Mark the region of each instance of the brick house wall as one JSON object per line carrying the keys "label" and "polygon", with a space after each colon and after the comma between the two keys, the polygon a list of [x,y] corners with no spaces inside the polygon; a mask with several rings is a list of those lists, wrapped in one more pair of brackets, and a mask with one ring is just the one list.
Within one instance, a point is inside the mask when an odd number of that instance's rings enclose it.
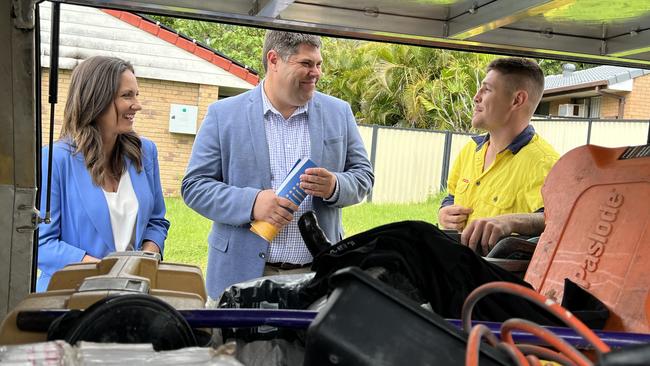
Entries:
{"label": "brick house wall", "polygon": [[[631,92],[623,92],[617,95],[625,97],[624,115],[619,117],[619,98],[605,95],[601,96],[600,115],[600,119],[650,119],[650,74],[633,79],[633,88]],[[557,116],[559,111],[559,104],[571,103],[571,98],[568,97],[549,101],[549,111],[550,115]]]}
{"label": "brick house wall", "polygon": [[[600,118],[605,119],[614,119],[618,118],[618,99],[613,97],[603,96],[599,99],[601,100],[600,113]],[[559,116],[559,106],[562,104],[568,104],[572,103],[572,99],[568,97],[566,98],[558,99],[549,101],[549,111],[550,115],[555,116]],[[628,116],[627,110],[628,106],[626,105],[626,118],[633,118]]]}
{"label": "brick house wall", "polygon": [[601,99],[600,118],[605,119],[615,119],[619,117],[619,99],[614,97],[608,96],[602,96]]}
{"label": "brick house wall", "polygon": [[[137,133],[155,142],[157,146],[163,192],[165,196],[179,196],[181,183],[189,158],[194,140],[194,135],[169,133],[169,120],[170,104],[198,105],[198,125],[207,112],[207,107],[218,99],[218,86],[138,78],[138,83],[140,94],[139,100],[142,105],[142,110],[137,113],[134,127]],[[60,132],[64,109],[70,82],[71,70],[59,70],[59,91],[55,114],[54,139],[58,138]],[[44,69],[42,73],[42,91],[43,145],[47,144],[49,133],[50,108],[48,102],[49,69]]]}
{"label": "brick house wall", "polygon": [[624,114],[624,119],[650,119],[650,74],[638,77],[633,80],[633,90],[627,95]]}

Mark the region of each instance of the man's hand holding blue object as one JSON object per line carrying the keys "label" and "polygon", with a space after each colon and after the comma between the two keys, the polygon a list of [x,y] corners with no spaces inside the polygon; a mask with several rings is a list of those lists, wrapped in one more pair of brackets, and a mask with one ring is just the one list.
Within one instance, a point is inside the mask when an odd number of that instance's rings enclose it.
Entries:
{"label": "man's hand holding blue object", "polygon": [[300,186],[307,194],[325,199],[329,199],[334,192],[337,180],[336,176],[325,168],[310,168],[305,171],[305,173],[299,177],[301,182]]}
{"label": "man's hand holding blue object", "polygon": [[279,228],[281,228],[288,224],[293,218],[293,212],[298,211],[298,206],[286,198],[278,197],[274,191],[270,189],[266,190],[260,191],[255,200],[253,211],[253,218],[256,220],[260,220],[265,221]]}

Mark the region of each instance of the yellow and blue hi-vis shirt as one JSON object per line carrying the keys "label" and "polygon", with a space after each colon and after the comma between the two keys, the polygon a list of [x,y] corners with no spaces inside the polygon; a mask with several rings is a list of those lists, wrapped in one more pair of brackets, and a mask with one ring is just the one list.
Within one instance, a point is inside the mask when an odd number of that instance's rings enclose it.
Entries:
{"label": "yellow and blue hi-vis shirt", "polygon": [[543,202],[541,194],[541,188],[548,173],[560,156],[554,148],[537,134],[531,124],[519,134],[507,148],[498,153],[493,163],[484,171],[484,160],[490,135],[476,136],[462,149],[453,166],[448,179],[448,188],[449,196],[443,200],[442,207],[454,204],[473,209],[473,213],[468,217],[468,223],[476,219],[511,213],[531,213],[543,209]]}

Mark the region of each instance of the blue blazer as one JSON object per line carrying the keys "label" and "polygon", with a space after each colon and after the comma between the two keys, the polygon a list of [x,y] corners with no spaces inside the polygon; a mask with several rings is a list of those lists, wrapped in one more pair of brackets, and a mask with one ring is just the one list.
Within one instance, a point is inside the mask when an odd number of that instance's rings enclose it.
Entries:
{"label": "blue blazer", "polygon": [[[73,154],[74,150],[67,142],[57,141],[53,148],[51,199],[51,224],[39,224],[38,268],[42,271],[37,283],[37,291],[45,291],[53,273],[71,263],[80,262],[85,254],[101,258],[115,250],[113,235],[107,203],[102,188],[94,184],[85,164],[83,154]],[[162,252],[170,223],[165,218],[165,204],[161,188],[156,146],[152,141],[142,138],[142,170],[139,174],[134,165],[126,158],[127,166],[139,205],[136,224],[135,250],[139,250],[143,241],[150,240],[156,243]],[[42,167],[41,217],[45,216],[48,146],[42,149]]]}
{"label": "blue blazer", "polygon": [[[272,189],[269,152],[264,126],[261,84],[245,93],[219,101],[211,105],[196,137],[186,174],[182,183],[182,195],[187,205],[202,215],[214,221],[208,238],[209,250],[206,281],[207,293],[215,300],[228,285],[262,276],[269,244],[250,231],[250,218],[256,194],[262,189]],[[319,223],[331,241],[337,243],[343,236],[341,207],[358,203],[371,191],[374,181],[374,175],[349,104],[336,98],[317,92],[308,104],[308,122],[311,146],[311,158],[318,166],[323,167],[337,175],[340,196],[337,201],[329,204],[318,198],[313,198],[313,204]]]}

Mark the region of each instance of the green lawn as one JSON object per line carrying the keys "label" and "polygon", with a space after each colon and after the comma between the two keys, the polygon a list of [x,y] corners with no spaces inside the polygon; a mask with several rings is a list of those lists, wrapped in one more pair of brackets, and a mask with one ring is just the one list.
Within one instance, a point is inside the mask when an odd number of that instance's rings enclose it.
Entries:
{"label": "green lawn", "polygon": [[441,201],[444,196],[443,194],[439,194],[430,198],[426,202],[409,204],[381,204],[365,203],[352,206],[343,209],[343,223],[346,236],[350,236],[384,224],[406,220],[419,220],[433,223],[437,223],[437,212]]}
{"label": "green lawn", "polygon": [[[181,198],[166,198],[167,210],[167,219],[172,223],[165,246],[165,261],[190,264],[197,265],[205,271],[207,260],[207,238],[211,225],[211,221],[194,212],[185,205]],[[343,212],[343,222],[345,230],[347,236],[362,232],[383,224],[405,220],[420,220],[437,223],[437,209],[444,194],[439,194],[422,203],[410,204],[381,204],[365,203],[345,208]]]}

